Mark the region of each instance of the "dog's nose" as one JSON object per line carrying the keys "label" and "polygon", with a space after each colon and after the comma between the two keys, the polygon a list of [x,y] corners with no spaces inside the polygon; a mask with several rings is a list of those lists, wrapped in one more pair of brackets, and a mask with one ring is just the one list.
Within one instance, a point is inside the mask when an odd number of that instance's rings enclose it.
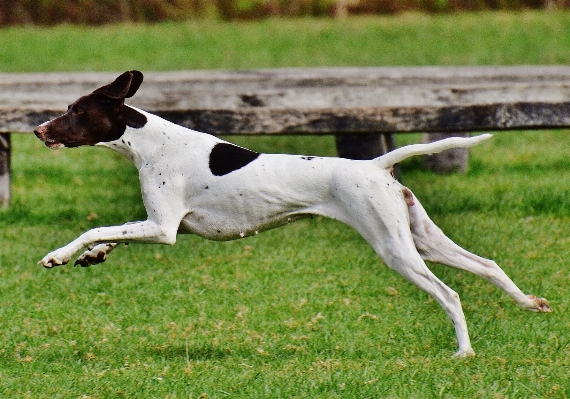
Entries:
{"label": "dog's nose", "polygon": [[34,133],[37,137],[41,139],[44,135],[47,129],[44,125],[40,125],[34,129]]}

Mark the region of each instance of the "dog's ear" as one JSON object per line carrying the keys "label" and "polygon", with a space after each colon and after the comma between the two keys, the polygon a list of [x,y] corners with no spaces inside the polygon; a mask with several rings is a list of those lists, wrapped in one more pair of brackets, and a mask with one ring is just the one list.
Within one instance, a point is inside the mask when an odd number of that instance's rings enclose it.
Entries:
{"label": "dog's ear", "polygon": [[130,107],[126,105],[121,107],[119,114],[119,118],[127,125],[133,128],[141,128],[145,126],[147,122],[147,119],[145,115]]}
{"label": "dog's ear", "polygon": [[129,98],[133,96],[137,91],[141,85],[143,81],[143,75],[140,71],[136,70],[130,70],[132,71],[128,71],[132,74],[132,79],[130,84],[129,89],[126,95],[126,98]]}
{"label": "dog's ear", "polygon": [[110,84],[100,87],[92,93],[99,93],[113,99],[123,99],[134,95],[140,86],[143,80],[143,73],[134,70],[125,72],[115,79],[115,81]]}

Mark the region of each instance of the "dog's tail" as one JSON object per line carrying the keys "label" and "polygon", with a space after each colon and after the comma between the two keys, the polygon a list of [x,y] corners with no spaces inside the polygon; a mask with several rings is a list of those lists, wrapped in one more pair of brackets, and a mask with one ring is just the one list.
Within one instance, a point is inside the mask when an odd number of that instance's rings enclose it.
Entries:
{"label": "dog's tail", "polygon": [[454,148],[465,148],[480,144],[482,142],[491,138],[493,134],[483,134],[473,137],[466,138],[464,137],[453,137],[426,144],[415,144],[402,147],[394,150],[375,159],[382,168],[390,168],[395,164],[400,162],[409,157],[417,155],[424,155],[437,153]]}

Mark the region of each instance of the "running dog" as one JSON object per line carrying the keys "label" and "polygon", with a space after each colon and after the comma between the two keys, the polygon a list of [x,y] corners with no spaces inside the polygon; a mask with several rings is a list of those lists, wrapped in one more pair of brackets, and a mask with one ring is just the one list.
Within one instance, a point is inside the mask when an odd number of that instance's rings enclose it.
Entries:
{"label": "running dog", "polygon": [[456,245],[433,223],[414,194],[391,176],[393,165],[411,156],[438,152],[455,147],[470,147],[490,138],[489,134],[468,138],[451,138],[428,144],[417,144],[403,147],[371,160],[360,160],[280,154],[261,154],[235,145],[208,134],[191,130],[169,122],[157,116],[125,104],[125,99],[133,96],[144,79],[140,71],[126,71],[113,82],[79,99],[69,106],[67,113],[37,127],[34,132],[50,149],[91,145],[108,147],[124,155],[135,164],[139,172],[143,200],[148,216],[147,220],[89,230],[67,245],[48,254],[39,263],[48,268],[68,263],[75,253],[84,250],[75,263],[84,266],[103,262],[118,243],[136,243],[175,244],[177,234],[191,233],[212,240],[232,240],[256,234],[310,215],[319,215],[339,220],[356,229],[388,266],[437,300],[454,322],[459,347],[455,357],[474,355],[458,294],[441,282],[427,267],[424,260],[436,262],[474,273],[501,288],[523,307],[536,312],[550,312],[550,307],[545,299],[523,293],[496,263],[473,254]]}

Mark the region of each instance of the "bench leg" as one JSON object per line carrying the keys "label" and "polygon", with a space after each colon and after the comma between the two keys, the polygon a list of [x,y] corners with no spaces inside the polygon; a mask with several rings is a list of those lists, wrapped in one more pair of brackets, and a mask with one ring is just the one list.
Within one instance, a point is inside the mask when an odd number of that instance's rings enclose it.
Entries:
{"label": "bench leg", "polygon": [[395,148],[393,138],[391,134],[379,134],[374,133],[370,134],[349,134],[335,135],[337,152],[339,157],[358,160],[372,159],[388,152]]}
{"label": "bench leg", "polygon": [[[455,172],[464,173],[468,170],[469,149],[465,148],[455,148],[436,154],[428,155],[424,156],[424,165],[426,169],[440,173],[450,173]],[[422,139],[423,143],[428,143],[451,137],[469,137],[470,133],[424,133]]]}
{"label": "bench leg", "polygon": [[11,192],[10,165],[10,154],[11,150],[10,139],[10,133],[0,133],[0,206],[4,208],[8,207],[10,203]]}
{"label": "bench leg", "polygon": [[[393,135],[389,133],[379,134],[375,133],[369,134],[347,134],[335,136],[337,152],[339,157],[357,160],[361,160],[372,159],[391,151],[396,148]],[[400,170],[397,164],[394,169],[394,176],[400,181]]]}

